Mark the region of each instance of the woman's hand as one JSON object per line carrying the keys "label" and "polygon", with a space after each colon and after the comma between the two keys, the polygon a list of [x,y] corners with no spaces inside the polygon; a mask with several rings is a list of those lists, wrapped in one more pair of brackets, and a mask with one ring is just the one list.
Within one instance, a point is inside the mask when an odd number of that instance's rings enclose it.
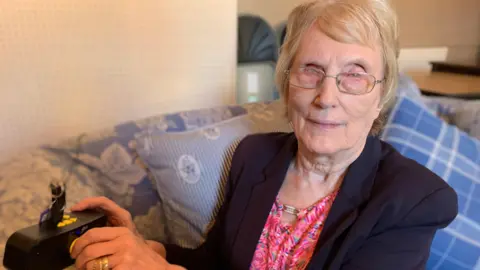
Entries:
{"label": "woman's hand", "polygon": [[136,227],[129,212],[121,207],[111,200],[105,197],[94,197],[90,198],[86,198],[75,205],[71,207],[71,211],[81,211],[89,209],[98,209],[104,212],[107,217],[108,225],[114,227],[124,227],[137,234]]}
{"label": "woman's hand", "polygon": [[[88,209],[97,209],[103,211],[107,217],[108,221],[108,225],[112,227],[122,227],[126,228],[132,232],[132,233],[141,238],[140,234],[139,234],[133,221],[130,213],[111,200],[105,197],[93,197],[91,198],[87,198],[81,201],[75,205],[71,207],[71,211],[82,211]],[[166,258],[166,252],[164,246],[160,243],[155,241],[149,240],[144,240],[149,247],[153,250],[159,254],[164,258]]]}
{"label": "woman's hand", "polygon": [[108,261],[108,269],[118,270],[129,269],[159,270],[176,269],[183,269],[169,264],[161,255],[156,252],[140,237],[130,230],[125,227],[104,227],[102,228],[92,228],[79,238],[75,243],[72,250],[71,256],[76,260],[75,265],[77,269],[102,269],[100,261],[105,257]]}
{"label": "woman's hand", "polygon": [[160,254],[163,258],[166,258],[166,250],[163,244],[160,243],[152,240],[146,240],[147,245],[151,247],[156,253]]}

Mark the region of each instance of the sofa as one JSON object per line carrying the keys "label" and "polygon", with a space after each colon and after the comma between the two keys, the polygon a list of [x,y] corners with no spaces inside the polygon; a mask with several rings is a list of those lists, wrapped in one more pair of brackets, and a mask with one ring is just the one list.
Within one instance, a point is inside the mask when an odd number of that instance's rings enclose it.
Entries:
{"label": "sofa", "polygon": [[[273,100],[163,114],[116,125],[97,132],[79,135],[54,144],[44,145],[13,157],[7,162],[0,165],[0,258],[3,262],[4,247],[9,236],[17,230],[37,223],[41,212],[48,206],[50,199],[48,184],[52,181],[61,181],[67,183],[67,207],[88,196],[107,196],[130,212],[141,234],[146,238],[193,248],[201,243],[213,222],[224,197],[223,187],[226,182],[232,155],[241,139],[249,134],[267,132],[291,132],[291,128],[284,117],[284,108],[282,100]],[[385,128],[379,137],[394,146],[403,154],[426,166],[452,185],[459,194],[459,215],[450,226],[442,230],[435,236],[427,269],[480,269],[480,198],[480,129],[478,121],[480,117],[480,101],[466,101],[458,99],[421,96],[420,92],[408,77],[402,76],[395,105],[389,113]]]}

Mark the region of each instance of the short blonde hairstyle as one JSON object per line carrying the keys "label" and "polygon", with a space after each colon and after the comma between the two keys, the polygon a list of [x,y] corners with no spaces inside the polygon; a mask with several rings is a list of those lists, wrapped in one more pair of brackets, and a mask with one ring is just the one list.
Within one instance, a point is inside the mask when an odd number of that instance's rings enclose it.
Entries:
{"label": "short blonde hairstyle", "polygon": [[289,85],[287,70],[291,68],[302,39],[304,35],[314,23],[317,29],[338,42],[364,45],[373,48],[376,44],[380,46],[384,64],[384,78],[381,102],[382,110],[379,117],[373,123],[370,134],[377,135],[383,127],[387,112],[393,104],[398,81],[398,68],[397,59],[399,54],[398,35],[399,35],[397,17],[387,0],[318,0],[299,5],[288,16],[287,30],[284,42],[281,48],[276,70],[276,85],[284,99],[288,97]]}

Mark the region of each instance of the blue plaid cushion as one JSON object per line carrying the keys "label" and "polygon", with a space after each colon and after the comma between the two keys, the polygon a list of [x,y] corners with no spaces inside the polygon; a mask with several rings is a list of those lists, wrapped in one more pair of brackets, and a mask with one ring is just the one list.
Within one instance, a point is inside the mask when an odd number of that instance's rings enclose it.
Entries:
{"label": "blue plaid cushion", "polygon": [[404,95],[399,97],[396,105],[392,111],[386,126],[382,134],[382,139],[391,144],[405,156],[415,160],[431,170],[441,177],[453,187],[459,196],[459,213],[456,219],[446,228],[438,232],[433,241],[429,260],[426,269],[480,269],[480,141],[470,136],[454,126],[448,124],[429,111],[425,106]]}

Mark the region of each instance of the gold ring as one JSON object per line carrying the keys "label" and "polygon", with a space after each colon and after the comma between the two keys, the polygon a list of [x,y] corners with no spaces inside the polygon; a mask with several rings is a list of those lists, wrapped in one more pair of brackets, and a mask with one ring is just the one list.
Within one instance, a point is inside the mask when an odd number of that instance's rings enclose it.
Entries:
{"label": "gold ring", "polygon": [[108,270],[109,268],[109,262],[107,257],[105,256],[106,257],[102,257],[98,259],[97,260],[98,263],[100,268],[98,269],[101,270]]}
{"label": "gold ring", "polygon": [[79,238],[77,238],[73,240],[69,248],[70,255],[72,253],[74,246],[76,242]]}

